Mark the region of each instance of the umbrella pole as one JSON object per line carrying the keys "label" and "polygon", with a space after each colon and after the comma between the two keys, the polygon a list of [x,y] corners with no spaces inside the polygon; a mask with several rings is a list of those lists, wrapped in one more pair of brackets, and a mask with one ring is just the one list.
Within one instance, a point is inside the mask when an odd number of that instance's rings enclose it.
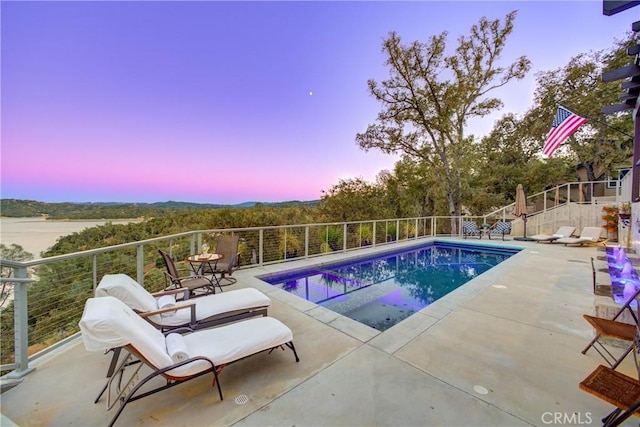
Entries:
{"label": "umbrella pole", "polygon": [[534,241],[534,239],[527,237],[527,228],[526,230],[527,224],[527,215],[525,214],[521,216],[524,225],[523,236],[521,237],[514,237],[514,239],[512,240],[519,241],[525,241],[529,242],[530,241]]}

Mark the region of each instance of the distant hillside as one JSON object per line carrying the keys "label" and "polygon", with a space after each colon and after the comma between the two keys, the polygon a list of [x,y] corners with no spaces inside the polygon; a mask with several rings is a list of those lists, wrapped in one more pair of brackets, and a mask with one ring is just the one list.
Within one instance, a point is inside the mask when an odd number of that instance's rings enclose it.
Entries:
{"label": "distant hillside", "polygon": [[[117,219],[163,217],[178,211],[193,209],[247,208],[254,207],[262,202],[247,202],[234,205],[206,204],[172,201],[148,203],[126,203],[110,202],[72,203],[68,202],[60,203],[49,203],[30,200],[8,199],[0,199],[0,215],[7,217],[27,217],[46,216],[52,219]],[[292,201],[272,203],[261,203],[266,206],[280,207],[302,205],[315,205],[320,201]]]}

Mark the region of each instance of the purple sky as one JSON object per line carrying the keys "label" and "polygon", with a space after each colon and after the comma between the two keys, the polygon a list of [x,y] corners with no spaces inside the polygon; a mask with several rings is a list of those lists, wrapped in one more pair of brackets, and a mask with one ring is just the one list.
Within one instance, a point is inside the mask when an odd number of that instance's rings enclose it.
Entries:
{"label": "purple sky", "polygon": [[483,16],[502,19],[510,10],[519,9],[514,31],[505,50],[504,63],[526,53],[534,65],[529,77],[498,93],[506,108],[484,121],[471,123],[466,132],[481,136],[490,131],[493,121],[508,112],[522,113],[530,106],[534,87],[534,73],[564,66],[572,55],[613,46],[614,38],[622,38],[636,18],[635,9],[608,18],[601,14],[602,1],[566,2],[192,2],[1,2],[1,146],[0,197],[54,201],[96,202],[101,201],[148,202],[172,200],[213,203],[317,199],[341,178],[360,177],[372,181],[381,169],[392,169],[396,158],[376,152],[364,152],[355,144],[355,135],[374,121],[380,105],[367,93],[366,79],[386,77],[380,41],[394,30],[407,42],[448,31],[450,48]]}

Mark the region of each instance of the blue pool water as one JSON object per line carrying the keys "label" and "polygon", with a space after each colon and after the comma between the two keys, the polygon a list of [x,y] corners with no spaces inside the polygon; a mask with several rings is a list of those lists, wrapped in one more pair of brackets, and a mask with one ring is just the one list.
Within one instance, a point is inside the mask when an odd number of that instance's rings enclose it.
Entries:
{"label": "blue pool water", "polygon": [[322,306],[381,331],[385,330],[408,317],[518,252],[518,249],[484,246],[463,245],[437,242],[418,247],[390,252],[319,266],[261,277],[261,279],[290,293]]}

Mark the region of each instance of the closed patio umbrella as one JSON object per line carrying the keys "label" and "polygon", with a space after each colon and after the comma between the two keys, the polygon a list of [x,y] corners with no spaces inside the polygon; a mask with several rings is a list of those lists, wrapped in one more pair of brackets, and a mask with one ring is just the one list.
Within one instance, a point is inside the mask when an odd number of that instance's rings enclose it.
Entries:
{"label": "closed patio umbrella", "polygon": [[515,205],[514,210],[514,215],[518,217],[522,217],[524,224],[524,232],[522,238],[514,238],[514,240],[532,240],[529,238],[527,238],[526,233],[527,213],[526,198],[522,184],[518,184],[516,191]]}

